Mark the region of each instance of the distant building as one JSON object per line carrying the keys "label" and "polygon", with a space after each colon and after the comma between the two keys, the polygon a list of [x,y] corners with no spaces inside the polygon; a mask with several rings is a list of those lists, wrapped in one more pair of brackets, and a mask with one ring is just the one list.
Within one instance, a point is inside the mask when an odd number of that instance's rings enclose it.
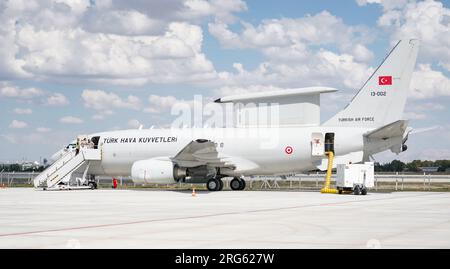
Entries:
{"label": "distant building", "polygon": [[22,172],[23,171],[31,169],[38,169],[40,166],[39,162],[35,161],[36,162],[23,162],[21,165]]}
{"label": "distant building", "polygon": [[422,172],[429,173],[433,173],[438,171],[439,167],[419,167],[419,168]]}

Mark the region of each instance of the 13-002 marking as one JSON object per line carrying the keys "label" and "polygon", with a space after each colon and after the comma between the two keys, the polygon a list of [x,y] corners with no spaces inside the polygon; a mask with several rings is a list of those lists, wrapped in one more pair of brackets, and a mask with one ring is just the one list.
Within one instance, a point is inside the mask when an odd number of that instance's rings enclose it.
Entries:
{"label": "13-002 marking", "polygon": [[385,96],[387,95],[386,91],[382,91],[374,92],[376,91],[371,91],[370,94],[372,96]]}

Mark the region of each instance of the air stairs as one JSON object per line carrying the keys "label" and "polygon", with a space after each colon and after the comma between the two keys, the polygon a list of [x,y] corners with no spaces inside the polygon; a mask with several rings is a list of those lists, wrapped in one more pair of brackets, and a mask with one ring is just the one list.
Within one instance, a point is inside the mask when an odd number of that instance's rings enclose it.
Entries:
{"label": "air stairs", "polygon": [[80,172],[80,170],[84,168],[83,178],[79,181],[83,183],[87,182],[86,177],[91,161],[101,161],[101,150],[99,149],[81,148],[77,154],[75,150],[71,150],[67,152],[60,158],[36,177],[34,179],[34,188],[43,188],[44,190],[59,189],[58,185],[68,185],[70,180],[72,176],[75,172]]}

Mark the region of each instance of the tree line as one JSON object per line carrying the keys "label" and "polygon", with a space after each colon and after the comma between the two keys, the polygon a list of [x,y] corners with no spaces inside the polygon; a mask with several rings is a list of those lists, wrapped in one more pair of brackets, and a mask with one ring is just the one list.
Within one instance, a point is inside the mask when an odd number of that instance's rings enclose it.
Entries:
{"label": "tree line", "polygon": [[25,168],[20,164],[16,163],[14,164],[0,164],[0,172],[41,172],[47,168],[43,165],[36,166]]}
{"label": "tree line", "polygon": [[450,166],[450,160],[438,160],[434,161],[424,160],[426,161],[419,160],[415,160],[411,162],[405,163],[399,160],[394,160],[388,163],[381,164],[377,162],[375,164],[375,171],[378,172],[420,172],[422,167],[439,167],[437,172],[445,172]]}

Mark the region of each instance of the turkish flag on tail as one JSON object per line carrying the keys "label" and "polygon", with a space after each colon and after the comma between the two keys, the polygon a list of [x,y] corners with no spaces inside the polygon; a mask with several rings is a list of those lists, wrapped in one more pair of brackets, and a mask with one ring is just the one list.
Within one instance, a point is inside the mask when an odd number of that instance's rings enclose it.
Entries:
{"label": "turkish flag on tail", "polygon": [[379,76],[379,85],[392,85],[392,76]]}

